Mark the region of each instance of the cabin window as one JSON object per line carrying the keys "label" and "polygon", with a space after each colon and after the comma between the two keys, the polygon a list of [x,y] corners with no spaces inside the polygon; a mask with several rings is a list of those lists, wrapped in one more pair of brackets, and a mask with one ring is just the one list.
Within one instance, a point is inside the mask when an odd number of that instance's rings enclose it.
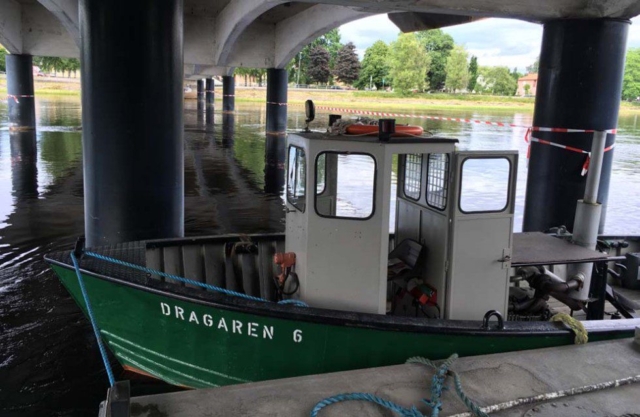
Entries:
{"label": "cabin window", "polygon": [[287,201],[298,210],[304,212],[305,210],[306,184],[306,156],[304,150],[296,146],[289,146],[288,166],[287,189]]}
{"label": "cabin window", "polygon": [[443,153],[438,154],[429,154],[428,158],[427,175],[427,184],[426,201],[428,206],[439,210],[443,210],[446,208],[448,196],[449,174],[449,154]]}
{"label": "cabin window", "polygon": [[508,159],[501,157],[499,158],[468,158],[463,161],[461,172],[461,186],[459,207],[462,212],[466,213],[489,212],[500,212],[507,208],[510,180],[510,174],[511,164]]}
{"label": "cabin window", "polygon": [[422,165],[422,155],[416,154],[408,154],[405,158],[404,181],[404,193],[407,198],[418,201],[420,199],[421,189]]}
{"label": "cabin window", "polygon": [[[376,165],[375,159],[371,155],[355,153],[321,152],[316,159],[316,183],[315,208],[318,215],[322,217],[365,220],[372,217],[375,209],[374,205]],[[325,182],[324,187],[319,183],[323,178]]]}
{"label": "cabin window", "polygon": [[316,193],[321,194],[325,191],[326,183],[326,155],[323,153],[318,156],[316,166]]}

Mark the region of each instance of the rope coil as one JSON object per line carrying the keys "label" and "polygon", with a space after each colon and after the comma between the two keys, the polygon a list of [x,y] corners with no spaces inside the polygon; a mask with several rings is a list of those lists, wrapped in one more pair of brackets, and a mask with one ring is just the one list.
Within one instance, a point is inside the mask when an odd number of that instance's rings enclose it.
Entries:
{"label": "rope coil", "polygon": [[[441,398],[444,391],[448,389],[445,385],[447,376],[454,376],[454,386],[457,394],[473,415],[479,417],[488,417],[488,415],[465,394],[463,390],[460,378],[456,373],[450,370],[450,368],[459,355],[454,354],[439,365],[423,357],[413,357],[408,359],[405,363],[416,363],[428,366],[436,370],[431,381],[431,398],[421,400],[432,409],[430,417],[438,417],[442,407],[442,402]],[[330,405],[346,401],[364,401],[371,402],[388,409],[404,417],[428,417],[423,414],[414,406],[407,408],[401,406],[393,402],[371,394],[365,393],[349,393],[347,394],[339,394],[322,400],[315,405],[310,414],[311,417],[317,417],[318,413],[324,408]]]}

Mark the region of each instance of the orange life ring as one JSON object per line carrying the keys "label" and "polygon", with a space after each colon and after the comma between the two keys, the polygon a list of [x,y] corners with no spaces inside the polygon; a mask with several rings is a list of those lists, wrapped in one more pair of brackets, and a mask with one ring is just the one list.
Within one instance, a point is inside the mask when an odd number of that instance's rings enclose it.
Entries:
{"label": "orange life ring", "polygon": [[[367,125],[353,124],[346,127],[346,133],[350,135],[358,135],[377,136],[379,129],[377,125]],[[421,136],[424,132],[423,128],[419,126],[403,125],[396,125],[395,128],[396,132],[390,136],[395,137],[406,137]]]}

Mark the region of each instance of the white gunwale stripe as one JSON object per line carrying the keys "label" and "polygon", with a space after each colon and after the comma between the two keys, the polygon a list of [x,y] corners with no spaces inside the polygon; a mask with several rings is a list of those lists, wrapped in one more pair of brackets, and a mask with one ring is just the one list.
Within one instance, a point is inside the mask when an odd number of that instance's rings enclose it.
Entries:
{"label": "white gunwale stripe", "polygon": [[[219,372],[208,369],[173,358],[158,352],[154,351],[123,338],[105,330],[101,330],[101,333],[125,343],[135,347],[141,350],[167,360],[189,367],[221,377],[244,383],[253,381],[235,377]],[[114,343],[108,340],[109,344],[114,344]]]}
{"label": "white gunwale stripe", "polygon": [[[145,361],[149,362],[155,366],[162,368],[168,371],[181,376],[192,380],[209,387],[218,387],[218,385],[181,372],[154,361],[115,343],[111,343],[116,347],[121,350],[136,357]],[[128,357],[127,360],[132,361]],[[147,369],[143,369],[144,371],[148,371]],[[137,367],[141,364],[136,364]],[[125,358],[124,354],[122,358]],[[179,383],[175,385],[180,385]]]}

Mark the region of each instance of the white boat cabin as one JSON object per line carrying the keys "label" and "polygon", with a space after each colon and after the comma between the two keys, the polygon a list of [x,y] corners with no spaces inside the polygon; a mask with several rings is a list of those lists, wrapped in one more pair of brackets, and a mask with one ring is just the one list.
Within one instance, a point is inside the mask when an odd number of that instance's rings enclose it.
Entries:
{"label": "white boat cabin", "polygon": [[[391,138],[387,143],[374,137],[331,136],[319,133],[289,134],[287,147],[286,226],[286,251],[296,253],[296,270],[300,283],[299,298],[314,307],[383,314],[401,307],[400,295],[418,285],[429,298],[428,307],[435,307],[439,318],[480,320],[488,310],[507,311],[517,163],[517,151],[456,151],[457,140],[438,138]],[[390,227],[395,224],[395,239],[390,241]]]}

